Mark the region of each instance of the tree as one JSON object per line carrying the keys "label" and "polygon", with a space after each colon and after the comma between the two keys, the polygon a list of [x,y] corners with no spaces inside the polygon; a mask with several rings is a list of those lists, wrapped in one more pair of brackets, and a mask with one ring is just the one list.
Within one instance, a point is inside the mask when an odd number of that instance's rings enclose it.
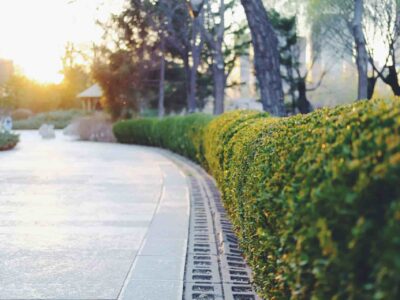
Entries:
{"label": "tree", "polygon": [[164,105],[165,99],[165,67],[166,63],[165,56],[165,37],[161,33],[160,40],[161,38],[160,45],[160,50],[161,54],[160,61],[160,71],[159,90],[158,111],[158,115],[159,117],[163,117],[165,113],[165,109]]}
{"label": "tree", "polygon": [[[196,111],[196,100],[192,97],[190,77],[192,71],[190,66],[191,34],[191,23],[186,5],[183,1],[169,1],[163,0],[155,1],[147,0],[143,1],[139,0],[132,0],[127,8],[116,18],[118,26],[122,31],[120,38],[126,48],[146,48],[150,42],[152,50],[159,53],[160,68],[169,61],[176,60],[181,60],[186,75],[184,79],[186,83],[186,95],[188,111]],[[159,89],[160,95],[159,99],[162,99],[163,90],[162,85],[166,82],[161,79]],[[142,31],[142,36],[135,36],[136,31]],[[137,41],[143,37],[145,41]],[[161,72],[159,78],[162,79]]]}
{"label": "tree", "polygon": [[291,110],[294,115],[298,111],[304,114],[312,111],[312,106],[307,96],[307,92],[316,90],[321,84],[326,72],[322,72],[318,81],[314,86],[310,87],[310,83],[307,80],[309,74],[318,58],[319,53],[317,51],[312,58],[312,62],[308,65],[305,65],[300,59],[301,54],[305,52],[305,45],[302,44],[297,30],[297,19],[295,16],[291,17],[283,17],[277,12],[273,10],[270,13],[270,20],[279,37],[279,47],[281,67],[281,75],[286,83],[288,92],[292,100],[292,105]]}
{"label": "tree", "polygon": [[382,65],[379,65],[375,58],[375,52],[373,47],[368,47],[369,62],[373,69],[373,76],[369,78],[370,82],[369,97],[372,94],[377,78],[381,79],[384,83],[388,85],[396,96],[400,96],[400,85],[398,77],[398,66],[397,57],[400,34],[400,0],[385,1],[375,0],[368,4],[366,14],[368,18],[368,22],[373,27],[368,29],[373,33],[372,39],[375,40],[377,39],[382,41],[382,45],[386,46],[386,56]]}
{"label": "tree", "polygon": [[98,55],[96,60],[93,65],[93,75],[95,79],[102,87],[104,94],[104,98],[105,102],[103,104],[107,110],[111,113],[112,117],[116,119],[122,116],[129,116],[139,111],[140,110],[142,85],[138,79],[139,74],[144,74],[138,70],[144,65],[135,64],[132,60],[132,53],[125,50],[120,50],[112,52],[104,48],[102,50],[102,56]]}
{"label": "tree", "polygon": [[79,58],[82,61],[87,61],[88,57],[83,52],[76,49],[75,45],[71,43],[67,43],[65,47],[65,52],[62,58],[62,63],[63,67],[61,72],[64,77],[61,83],[61,97],[60,108],[65,109],[69,109],[79,107],[79,105],[76,100],[77,94],[89,86],[91,80],[87,67],[80,63],[79,62]]}
{"label": "tree", "polygon": [[274,115],[282,116],[285,115],[282,81],[280,74],[280,65],[278,47],[278,40],[270,21],[266,10],[261,0],[241,0],[241,3],[244,8],[251,33],[255,59],[254,60],[256,75],[259,84],[261,99],[264,110],[269,112]]}
{"label": "tree", "polygon": [[206,2],[206,17],[208,18],[206,23],[207,27],[203,25],[202,30],[203,34],[208,46],[210,47],[212,55],[212,70],[214,85],[214,114],[218,115],[224,113],[225,85],[226,87],[225,61],[223,51],[225,27],[225,10],[226,6],[224,0],[218,0],[218,9],[217,13],[213,13],[210,1]]}
{"label": "tree", "polygon": [[[214,114],[220,114],[224,112],[225,89],[227,84],[227,80],[235,65],[237,58],[247,52],[249,42],[243,39],[237,38],[242,36],[245,29],[239,21],[238,23],[232,15],[237,5],[234,0],[226,1],[219,0],[213,1],[205,1],[205,7],[203,11],[204,17],[204,21],[201,27],[203,36],[205,43],[205,50],[203,56],[203,63],[211,70],[212,78],[214,101]],[[228,19],[227,14],[232,14]]]}
{"label": "tree", "polygon": [[201,30],[204,25],[204,15],[203,13],[194,18],[192,24],[191,50],[192,63],[190,67],[189,83],[189,87],[188,108],[189,113],[195,112],[197,107],[196,100],[197,89],[198,69],[201,63],[201,56],[204,46],[204,40],[203,31]]}
{"label": "tree", "polygon": [[316,22],[324,27],[324,35],[322,38],[332,46],[340,51],[344,50],[345,52],[349,53],[355,58],[358,77],[358,91],[357,99],[366,99],[372,96],[376,80],[372,77],[368,77],[368,62],[369,58],[367,48],[371,49],[373,45],[367,43],[365,32],[365,27],[366,21],[364,0],[339,0],[335,1],[327,0],[315,0],[310,3],[311,14]]}

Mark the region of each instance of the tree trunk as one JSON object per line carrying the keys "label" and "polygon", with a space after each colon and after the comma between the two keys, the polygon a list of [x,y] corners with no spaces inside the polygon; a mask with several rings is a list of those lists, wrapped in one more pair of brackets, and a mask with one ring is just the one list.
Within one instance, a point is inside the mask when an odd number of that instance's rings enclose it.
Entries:
{"label": "tree trunk", "polygon": [[[192,65],[190,69],[190,73],[189,96],[189,113],[195,113],[197,106],[196,100],[197,86],[197,74],[198,68],[201,62],[201,54],[203,47],[204,43],[203,38],[201,34],[201,28],[203,20],[203,16],[201,15],[193,21],[192,36],[191,47],[192,61]],[[198,37],[201,40],[198,43]]]}
{"label": "tree trunk", "polygon": [[196,101],[197,83],[197,68],[193,67],[195,66],[193,64],[192,67],[190,69],[190,73],[189,90],[188,109],[188,111],[190,114],[195,112],[197,107]]}
{"label": "tree trunk", "polygon": [[[219,5],[219,23],[217,27],[213,32],[206,30],[204,26],[200,26],[202,31],[203,36],[207,43],[211,49],[212,55],[212,71],[214,82],[214,114],[218,115],[224,113],[224,106],[225,88],[226,82],[225,65],[223,49],[225,26],[225,5],[224,0],[220,0]],[[210,2],[207,2],[207,9],[209,14],[212,14]]]}
{"label": "tree trunk", "polygon": [[395,96],[400,96],[400,87],[398,79],[397,71],[396,70],[396,66],[392,65],[388,67],[388,75],[385,77],[384,82],[390,86]]}
{"label": "tree trunk", "polygon": [[158,111],[158,115],[160,118],[164,116],[165,112],[164,104],[165,92],[165,42],[164,37],[161,37],[161,49],[160,70],[159,90]]}
{"label": "tree trunk", "polygon": [[374,76],[370,77],[368,77],[368,95],[367,99],[369,100],[372,99],[376,84],[378,77]]}
{"label": "tree trunk", "polygon": [[220,4],[219,11],[220,22],[218,27],[216,31],[216,41],[214,49],[214,62],[213,66],[214,88],[214,95],[215,99],[214,108],[214,114],[217,115],[224,113],[225,88],[226,82],[225,67],[225,63],[223,51],[224,36],[225,30],[225,4],[224,0],[220,0]]}
{"label": "tree trunk", "polygon": [[240,0],[244,8],[251,33],[255,59],[254,59],[256,74],[260,89],[261,99],[264,110],[269,112],[274,115],[281,116],[285,115],[284,100],[282,80],[280,73],[280,66],[278,44],[278,39],[269,20],[269,17],[261,0]]}
{"label": "tree trunk", "polygon": [[223,113],[224,111],[225,85],[226,83],[225,69],[224,66],[224,61],[222,53],[218,54],[220,55],[216,55],[216,60],[213,66],[214,91],[214,113],[215,115],[219,115]]}
{"label": "tree trunk", "polygon": [[359,100],[368,98],[368,55],[366,47],[366,40],[364,35],[362,21],[363,23],[364,5],[364,0],[354,0],[354,7],[353,30],[353,35],[355,43],[356,51],[356,62],[358,74],[358,95],[357,99]]}
{"label": "tree trunk", "polygon": [[191,94],[190,88],[191,76],[191,68],[189,64],[189,58],[187,55],[183,60],[184,64],[185,78],[186,99],[187,109],[189,112],[191,109],[191,98],[190,100]]}
{"label": "tree trunk", "polygon": [[312,106],[310,102],[308,101],[307,96],[307,92],[305,78],[301,78],[298,82],[297,87],[299,95],[297,103],[297,106],[301,114],[306,114],[311,112],[312,110]]}
{"label": "tree trunk", "polygon": [[287,66],[286,67],[287,76],[289,88],[289,92],[292,102],[292,114],[295,115],[296,113],[297,100],[296,98],[295,91],[297,87],[295,83],[294,77],[293,74],[292,64],[291,64]]}

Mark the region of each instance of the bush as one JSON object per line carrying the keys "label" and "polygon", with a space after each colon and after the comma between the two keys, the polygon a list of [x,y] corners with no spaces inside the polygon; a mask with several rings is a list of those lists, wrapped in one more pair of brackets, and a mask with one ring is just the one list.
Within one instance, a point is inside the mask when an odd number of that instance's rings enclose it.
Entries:
{"label": "bush", "polygon": [[14,110],[11,114],[12,119],[16,121],[19,120],[24,120],[29,118],[33,116],[32,110],[26,109],[21,108],[19,109]]}
{"label": "bush", "polygon": [[19,137],[18,135],[6,132],[0,132],[0,151],[10,150],[11,149],[15,147],[19,141]]}
{"label": "bush", "polygon": [[211,121],[206,128],[202,127],[206,160],[210,171],[217,179],[225,204],[236,230],[247,260],[253,269],[260,296],[269,299],[400,299],[400,106],[398,102],[374,100],[330,109],[319,110],[310,114],[284,118],[269,118],[254,112],[236,112],[225,114]]}
{"label": "bush", "polygon": [[207,124],[212,120],[212,116],[201,114],[193,114],[188,116],[181,116],[167,117],[162,119],[156,118],[146,118],[122,121],[115,124],[113,130],[116,137],[119,142],[145,145],[163,147],[185,156],[204,165],[206,163],[204,155],[204,146],[203,131]]}
{"label": "bush", "polygon": [[43,124],[51,124],[55,126],[55,129],[63,129],[72,122],[76,118],[84,116],[85,112],[78,110],[66,110],[64,111],[54,111],[50,112],[40,113],[31,117],[27,119],[22,120],[18,120],[14,122],[13,127],[16,130],[31,130],[38,129]]}
{"label": "bush", "polygon": [[116,142],[116,140],[112,130],[112,124],[111,120],[109,116],[103,113],[98,112],[90,116],[83,117],[75,119],[73,122],[64,129],[64,134],[77,137],[81,140],[87,141],[91,141],[111,143]]}

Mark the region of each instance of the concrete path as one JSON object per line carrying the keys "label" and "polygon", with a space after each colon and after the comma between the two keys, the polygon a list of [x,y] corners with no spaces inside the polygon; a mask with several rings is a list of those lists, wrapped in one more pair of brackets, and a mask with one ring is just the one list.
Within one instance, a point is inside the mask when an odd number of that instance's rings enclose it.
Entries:
{"label": "concrete path", "polygon": [[14,151],[0,152],[0,299],[175,299],[182,299],[182,290],[188,233],[189,211],[189,196],[186,178],[173,163],[155,151],[139,147],[113,144],[100,144],[67,140],[59,132],[55,140],[41,140],[35,132],[22,132],[20,145]]}

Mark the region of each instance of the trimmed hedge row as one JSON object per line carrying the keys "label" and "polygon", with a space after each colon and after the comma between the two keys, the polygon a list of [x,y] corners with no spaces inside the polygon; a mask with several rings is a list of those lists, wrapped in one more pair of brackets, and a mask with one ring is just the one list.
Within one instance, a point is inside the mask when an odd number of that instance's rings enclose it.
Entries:
{"label": "trimmed hedge row", "polygon": [[15,147],[19,141],[19,137],[18,135],[6,132],[0,132],[0,151],[10,150],[11,149]]}
{"label": "trimmed hedge row", "polygon": [[114,134],[120,143],[137,144],[166,148],[189,158],[203,165],[206,165],[204,154],[204,146],[203,131],[207,124],[212,120],[212,116],[201,114],[194,114],[187,116],[166,117],[162,119],[156,118],[146,118],[131,120],[126,120],[116,123],[113,128]]}
{"label": "trimmed hedge row", "polygon": [[[154,120],[145,138],[136,132],[128,136],[124,135],[123,128],[141,128],[148,120],[126,121],[115,126],[115,134],[120,141],[130,142],[165,147],[203,163],[215,177],[221,190],[224,202],[234,225],[246,257],[255,274],[255,281],[261,296],[267,299],[400,299],[400,104],[395,101],[381,101],[375,100],[329,109],[319,110],[308,115],[285,118],[269,118],[264,114],[254,112],[240,111],[225,114],[213,120],[201,115]],[[168,123],[169,129],[163,128]]]}

